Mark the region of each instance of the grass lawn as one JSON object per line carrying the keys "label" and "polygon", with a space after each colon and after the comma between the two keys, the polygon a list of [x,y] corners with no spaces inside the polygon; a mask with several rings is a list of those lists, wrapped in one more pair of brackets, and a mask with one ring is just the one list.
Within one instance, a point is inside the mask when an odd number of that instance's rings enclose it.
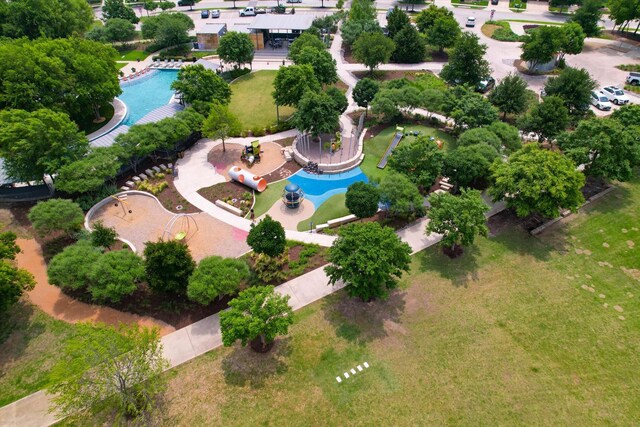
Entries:
{"label": "grass lawn", "polygon": [[[370,180],[377,181],[388,173],[389,167],[382,169],[378,169],[377,165],[386,151],[395,133],[395,126],[391,125],[380,132],[372,138],[366,138],[364,145],[364,151],[365,157],[363,162],[360,167]],[[452,150],[457,145],[456,140],[449,135],[437,129],[419,125],[405,125],[405,131],[412,131],[417,130],[422,132],[422,135],[432,136],[445,142],[444,148],[445,152]],[[415,137],[405,137],[401,140],[400,144],[413,141]]]}
{"label": "grass lawn", "polygon": [[540,21],[531,20],[511,19],[507,19],[504,21],[513,22],[528,23],[533,24],[548,25],[552,25],[559,26],[563,24],[561,23],[556,22]]}
{"label": "grass lawn", "polygon": [[509,0],[509,8],[517,11],[521,11],[526,10],[527,6],[527,2],[520,0]]}
{"label": "grass lawn", "polygon": [[463,5],[476,6],[488,6],[489,2],[488,0],[469,0],[471,1],[457,0],[459,1],[452,0],[451,3],[453,5],[460,5],[465,6]]}
{"label": "grass lawn", "polygon": [[[239,119],[245,129],[262,128],[275,124],[277,119],[275,103],[271,95],[274,89],[273,84],[277,71],[264,70],[251,73],[236,80],[231,84],[232,92],[232,96],[230,104],[230,109]],[[284,120],[294,113],[294,108],[281,106],[279,109],[280,113],[280,119]]]}
{"label": "grass lawn", "polygon": [[115,57],[116,60],[125,61],[130,61],[143,60],[151,54],[142,50],[131,49],[129,50],[118,51]]}
{"label": "grass lawn", "polygon": [[92,113],[90,116],[78,121],[78,125],[81,131],[83,131],[87,134],[93,133],[101,128],[107,124],[111,119],[113,117],[114,111],[113,105],[107,104],[101,107],[100,111],[105,120],[99,123],[93,123],[94,117]]}
{"label": "grass lawn", "polygon": [[300,222],[297,227],[298,231],[305,231],[309,230],[309,225],[312,220],[314,226],[325,223],[330,220],[351,214],[345,205],[346,193],[341,194],[337,194],[332,196],[323,203],[314,213],[309,219]]}
{"label": "grass lawn", "polygon": [[116,67],[117,65],[118,69],[122,69],[124,67],[128,65],[128,62],[116,62]]}
{"label": "grass lawn", "polygon": [[267,188],[264,192],[260,193],[256,193],[256,201],[254,207],[254,213],[256,218],[262,215],[268,211],[273,205],[277,201],[282,197],[282,193],[285,186],[290,182],[285,179],[272,184],[273,183],[269,183]]}

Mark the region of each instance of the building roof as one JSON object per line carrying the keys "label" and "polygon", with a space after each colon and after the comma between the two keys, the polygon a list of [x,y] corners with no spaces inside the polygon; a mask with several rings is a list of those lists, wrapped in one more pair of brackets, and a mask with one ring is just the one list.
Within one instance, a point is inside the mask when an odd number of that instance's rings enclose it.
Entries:
{"label": "building roof", "polygon": [[248,27],[249,29],[256,30],[306,30],[310,28],[315,16],[309,14],[301,13],[296,15],[272,14],[258,15]]}
{"label": "building roof", "polygon": [[196,34],[222,34],[226,33],[226,24],[214,23],[208,23],[204,25],[206,26],[196,29]]}

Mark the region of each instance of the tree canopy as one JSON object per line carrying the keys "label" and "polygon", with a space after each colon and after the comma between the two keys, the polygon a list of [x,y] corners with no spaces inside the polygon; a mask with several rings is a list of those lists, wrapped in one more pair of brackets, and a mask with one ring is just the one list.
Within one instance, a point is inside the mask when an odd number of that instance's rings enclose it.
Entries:
{"label": "tree canopy", "polygon": [[490,75],[491,70],[488,62],[484,58],[488,46],[480,43],[478,35],[468,32],[463,32],[456,41],[449,55],[449,62],[444,66],[440,75],[446,81],[452,85],[468,84],[472,87],[476,87],[482,79]]}
{"label": "tree canopy", "polygon": [[439,16],[425,31],[426,41],[431,45],[438,47],[439,51],[443,52],[445,48],[449,48],[455,45],[462,32],[458,23],[454,17],[450,15],[445,15],[443,16]]}
{"label": "tree canopy", "polygon": [[527,110],[527,93],[528,83],[521,77],[514,73],[510,73],[500,82],[488,96],[489,101],[503,114],[503,119],[508,114],[520,114]]}
{"label": "tree canopy", "polygon": [[101,302],[108,301],[114,303],[120,302],[123,298],[132,294],[137,289],[138,283],[144,279],[145,275],[145,271],[143,261],[138,255],[127,249],[124,250],[112,251],[102,254],[94,263],[89,274],[89,284],[88,288],[94,301]]}
{"label": "tree canopy", "polygon": [[240,259],[224,258],[217,256],[211,256],[202,259],[189,279],[187,294],[190,299],[204,305],[210,304],[217,298],[227,295],[231,295],[235,293],[239,290],[241,282],[249,277],[250,273],[249,268],[246,262]]}
{"label": "tree canopy", "polygon": [[324,50],[327,48],[322,41],[317,35],[312,32],[304,32],[292,42],[289,48],[288,57],[297,63],[297,56],[304,48],[309,47],[319,50]]}
{"label": "tree canopy", "polygon": [[395,48],[395,43],[390,39],[381,33],[375,32],[373,33],[362,33],[355,42],[352,47],[353,56],[357,61],[362,63],[372,71],[379,65],[384,63],[388,63]]}
{"label": "tree canopy", "polygon": [[297,111],[294,114],[293,122],[300,131],[310,132],[316,137],[324,133],[332,133],[339,128],[339,120],[341,105],[336,105],[336,99],[324,92],[318,93],[307,91],[303,96],[299,103]]}
{"label": "tree canopy", "polygon": [[35,206],[30,209],[28,217],[36,232],[41,236],[46,236],[58,231],[62,231],[68,235],[72,235],[75,232],[79,231],[84,221],[84,213],[78,204],[70,200],[56,198],[38,202]]}
{"label": "tree canopy", "polygon": [[225,142],[226,138],[241,131],[241,124],[237,117],[232,113],[228,106],[222,104],[214,100],[211,105],[209,116],[207,117],[202,125],[202,130],[203,134],[212,139],[221,139],[223,147],[223,152],[226,151]]}
{"label": "tree canopy", "polygon": [[425,53],[425,41],[416,28],[411,25],[407,25],[398,32],[393,39],[395,46],[392,55],[393,61],[399,63],[418,63],[424,61]]}
{"label": "tree canopy", "polygon": [[445,100],[444,110],[447,115],[453,119],[455,123],[454,128],[457,133],[465,129],[470,129],[488,125],[498,120],[498,116],[497,109],[484,97],[480,94],[463,89],[464,90],[453,91],[448,95],[449,99]]}
{"label": "tree canopy", "polygon": [[284,228],[278,221],[274,220],[268,215],[256,225],[252,223],[251,229],[247,237],[247,244],[257,253],[264,254],[270,257],[276,257],[284,252],[286,245],[286,241]]}
{"label": "tree canopy", "polygon": [[325,85],[329,85],[338,81],[336,62],[328,51],[324,49],[321,50],[311,46],[304,46],[295,56],[294,62],[298,65],[307,64],[311,66],[319,83]]}
{"label": "tree canopy", "polygon": [[382,180],[379,187],[381,194],[381,202],[385,204],[390,215],[408,219],[423,216],[425,212],[423,204],[423,198],[417,186],[403,174],[393,172],[386,175]]}
{"label": "tree canopy", "polygon": [[597,83],[591,77],[586,69],[580,69],[569,67],[565,67],[558,76],[550,77],[545,84],[545,91],[547,96],[557,96],[562,99],[570,114],[582,115],[589,109],[591,92],[597,87]]}
{"label": "tree canopy", "polygon": [[168,47],[188,43],[190,39],[188,34],[189,30],[194,29],[194,23],[188,15],[181,13],[162,12],[160,14],[146,18],[143,22],[141,28],[142,36],[147,39],[153,39],[156,48]]}
{"label": "tree canopy", "polygon": [[429,5],[429,7],[424,9],[417,15],[415,20],[419,30],[423,33],[425,33],[434,25],[436,20],[440,18],[446,18],[448,17],[453,18],[453,12],[449,11],[446,7],[438,7],[433,4]]}
{"label": "tree canopy", "polygon": [[92,267],[102,255],[99,249],[93,246],[89,241],[82,240],[77,243],[66,247],[63,251],[55,255],[50,261],[47,270],[48,282],[65,290],[84,290],[89,287]]}
{"label": "tree canopy", "polygon": [[340,229],[338,237],[329,250],[327,258],[330,264],[324,268],[331,285],[343,280],[346,286],[345,290],[351,296],[358,297],[365,301],[387,297],[389,290],[397,288],[398,280],[404,272],[409,272],[411,248],[397,236],[392,228],[382,226],[376,222],[354,224]]}
{"label": "tree canopy", "polygon": [[20,252],[20,249],[16,243],[17,236],[12,232],[4,232],[0,234],[0,315],[2,315],[12,306],[17,303],[24,292],[33,289],[35,285],[35,281],[32,275],[28,271],[15,267],[12,262],[15,258],[16,254]]}
{"label": "tree canopy", "polygon": [[565,106],[563,101],[560,97],[554,96],[547,96],[542,103],[535,105],[529,113],[521,117],[519,123],[519,127],[526,132],[533,132],[542,140],[555,137],[559,133],[566,129],[569,121],[569,115],[568,110]]}
{"label": "tree canopy", "polygon": [[530,69],[535,69],[538,65],[547,63],[553,60],[560,50],[562,43],[563,33],[560,27],[544,25],[536,28],[528,34],[523,37],[521,60],[528,61]]}
{"label": "tree canopy", "polygon": [[349,11],[348,20],[351,21],[367,21],[376,19],[376,11],[375,6],[372,0],[353,0]]}
{"label": "tree canopy", "polygon": [[348,187],[346,194],[345,204],[350,213],[359,218],[367,218],[373,216],[378,210],[380,198],[380,192],[377,187],[372,184],[363,182],[355,182]]}
{"label": "tree canopy", "polygon": [[427,136],[420,135],[410,143],[405,142],[399,145],[392,153],[388,160],[388,166],[392,169],[407,176],[413,183],[425,189],[429,189],[434,183],[436,179],[440,174],[442,170],[444,159],[444,155],[435,142],[430,140]]}
{"label": "tree canopy", "polygon": [[576,169],[576,165],[568,158],[559,153],[539,148],[533,144],[529,144],[510,156],[507,162],[495,161],[491,168],[494,185],[488,191],[495,201],[504,200],[509,208],[514,209],[517,215],[521,217],[536,213],[548,218],[554,218],[559,216],[561,210],[568,209],[575,211],[585,200],[580,190],[584,186],[585,178],[583,174]]}
{"label": "tree canopy", "polygon": [[581,5],[571,18],[571,21],[578,23],[582,28],[586,37],[594,37],[600,34],[600,27],[599,22],[601,18],[602,14],[601,8],[603,3],[599,0],[582,0]]}
{"label": "tree canopy", "polygon": [[150,288],[159,292],[172,293],[179,295],[186,295],[188,280],[196,266],[189,249],[185,244],[174,240],[167,241],[146,242],[144,252],[146,278]]}
{"label": "tree canopy", "polygon": [[373,100],[380,87],[378,83],[371,79],[367,78],[363,78],[357,82],[352,92],[352,96],[357,105],[368,110],[369,103]]}
{"label": "tree canopy", "polygon": [[0,8],[0,37],[17,38],[25,37],[32,39],[43,37],[54,39],[84,34],[93,22],[94,18],[93,11],[86,0],[53,0],[47,1],[25,0],[2,1]]}
{"label": "tree canopy", "polygon": [[203,65],[197,64],[181,68],[175,81],[171,84],[171,88],[181,93],[185,102],[190,103],[197,101],[211,102],[216,101],[222,104],[228,104],[231,98],[231,89],[228,83],[213,71],[205,68]]}
{"label": "tree canopy", "polygon": [[254,55],[254,45],[248,34],[234,31],[230,31],[222,37],[220,39],[219,45],[216,51],[220,58],[224,61],[230,63],[234,63],[240,66],[253,61]]}
{"label": "tree canopy", "polygon": [[108,180],[115,177],[122,164],[120,159],[121,155],[118,145],[110,147],[99,147],[94,149],[85,157],[63,166],[59,171],[56,181],[56,188],[71,194],[76,193],[84,193],[93,191],[99,189]]}
{"label": "tree canopy", "polygon": [[499,138],[502,146],[497,150],[500,152],[504,151],[511,152],[516,151],[522,147],[522,142],[518,128],[501,121],[495,121],[486,127]]}
{"label": "tree canopy", "polygon": [[640,105],[636,104],[628,104],[617,109],[611,114],[610,118],[618,121],[625,126],[640,126]]}
{"label": "tree canopy", "polygon": [[400,31],[409,26],[411,26],[410,20],[407,14],[403,11],[396,5],[387,16],[387,25],[388,37],[393,39]]}
{"label": "tree canopy", "polygon": [[490,173],[490,169],[493,162],[499,155],[495,148],[489,145],[483,143],[473,145],[460,147],[448,154],[445,159],[443,170],[443,174],[449,178],[452,184],[460,188],[468,187],[480,189],[484,189],[488,184]]}
{"label": "tree canopy", "polygon": [[458,140],[459,147],[465,147],[480,144],[486,144],[492,147],[497,151],[501,151],[501,140],[490,130],[485,127],[475,128],[467,130],[461,134]]}
{"label": "tree canopy", "polygon": [[107,20],[115,18],[125,19],[135,24],[139,22],[139,18],[138,18],[133,10],[129,5],[125,4],[124,0],[104,0],[104,3],[102,7],[102,11],[103,17]]}
{"label": "tree canopy", "polygon": [[378,33],[382,34],[382,29],[376,18],[371,20],[361,21],[348,20],[342,25],[341,30],[344,44],[352,47],[356,41],[362,34],[369,33]]}
{"label": "tree canopy", "polygon": [[312,66],[307,64],[280,67],[276,75],[274,82],[274,92],[272,94],[277,105],[297,106],[303,96],[307,91],[320,92],[320,85],[314,73]]}

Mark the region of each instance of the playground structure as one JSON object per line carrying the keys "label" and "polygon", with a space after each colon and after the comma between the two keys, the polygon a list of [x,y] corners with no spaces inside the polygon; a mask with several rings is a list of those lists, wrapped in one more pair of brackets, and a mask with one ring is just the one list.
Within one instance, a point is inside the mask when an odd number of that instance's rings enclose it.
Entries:
{"label": "playground structure", "polygon": [[379,169],[383,169],[387,166],[388,158],[391,154],[393,150],[397,147],[401,140],[404,135],[404,128],[397,126],[396,128],[396,132],[394,136],[385,153],[380,161],[377,166]]}
{"label": "playground structure", "polygon": [[282,200],[285,206],[290,209],[295,209],[300,206],[304,199],[304,193],[298,184],[290,183],[284,188],[282,196]]}
{"label": "playground structure", "polygon": [[129,207],[128,203],[126,202],[127,198],[127,194],[123,194],[119,195],[113,195],[108,196],[116,201],[114,205],[116,207],[121,206],[122,208],[123,216],[126,216],[127,212],[130,214],[133,212]]}
{"label": "playground structure", "polygon": [[[187,242],[199,229],[198,225],[193,214],[177,214],[166,223],[161,239],[164,240],[170,240],[183,241]],[[172,235],[172,229],[180,219],[182,227],[179,231]],[[191,223],[195,226],[195,230],[191,230]]]}
{"label": "playground structure", "polygon": [[251,145],[245,146],[241,154],[241,161],[247,163],[249,167],[255,163],[260,163],[261,159],[261,147],[259,142],[260,141],[256,140],[251,142]]}
{"label": "playground structure", "polygon": [[255,190],[259,192],[263,192],[267,187],[267,182],[262,176],[256,175],[237,166],[233,166],[228,170],[228,174],[230,178]]}

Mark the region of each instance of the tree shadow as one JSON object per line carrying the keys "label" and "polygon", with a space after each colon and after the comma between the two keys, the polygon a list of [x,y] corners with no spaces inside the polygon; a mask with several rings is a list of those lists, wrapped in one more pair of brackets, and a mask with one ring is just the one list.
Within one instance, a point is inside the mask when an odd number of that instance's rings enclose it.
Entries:
{"label": "tree shadow", "polygon": [[44,323],[40,321],[31,321],[34,312],[34,308],[31,304],[20,301],[6,313],[0,316],[0,377],[5,376],[4,367],[22,356],[31,341],[46,331],[46,327]]}
{"label": "tree shadow", "polygon": [[391,292],[388,298],[366,302],[354,297],[349,297],[346,293],[340,292],[323,299],[323,311],[325,319],[335,327],[336,335],[358,345],[362,345],[373,340],[386,337],[395,324],[399,324],[405,308],[405,292],[397,290]]}
{"label": "tree shadow", "polygon": [[224,357],[221,365],[226,383],[230,385],[241,386],[250,386],[251,388],[258,389],[263,387],[267,379],[275,375],[285,373],[288,369],[287,357],[291,354],[292,350],[290,337],[276,339],[273,347],[268,353],[258,353],[252,350],[249,346],[243,347],[239,346],[235,346],[233,351]]}
{"label": "tree shadow", "polygon": [[425,251],[419,252],[416,256],[419,262],[420,271],[425,272],[436,272],[442,277],[448,280],[456,287],[467,287],[469,283],[478,280],[478,263],[477,259],[480,255],[479,250],[476,246],[465,247],[463,254],[455,258],[451,258],[443,253],[442,249],[439,245]]}

